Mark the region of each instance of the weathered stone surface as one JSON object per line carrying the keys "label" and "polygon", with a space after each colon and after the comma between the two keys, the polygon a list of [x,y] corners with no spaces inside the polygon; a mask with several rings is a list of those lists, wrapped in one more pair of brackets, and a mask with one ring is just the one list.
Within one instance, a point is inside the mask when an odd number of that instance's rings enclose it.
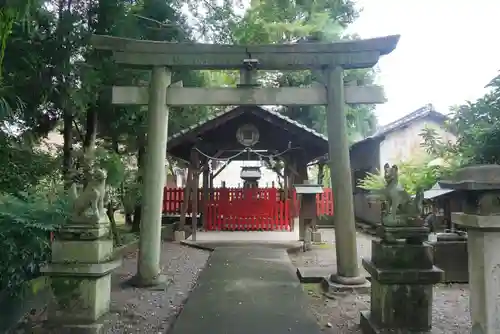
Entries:
{"label": "weathered stone surface", "polygon": [[60,323],[70,324],[89,323],[94,322],[109,311],[111,280],[111,275],[106,275],[98,278],[80,279],[76,279],[68,277],[52,277],[51,284],[55,299],[53,304],[49,306],[49,315],[50,321]]}
{"label": "weathered stone surface", "polygon": [[379,269],[395,269],[400,270],[409,269],[413,270],[418,269],[433,269],[433,261],[432,246],[428,244],[419,245],[407,244],[405,242],[401,241],[395,244],[388,244],[379,240],[372,240],[372,252],[371,263]]}
{"label": "weathered stone surface", "polygon": [[[273,88],[269,87],[263,88],[253,87],[223,88],[168,87],[166,91],[167,100],[168,106],[220,105],[230,106],[237,105],[243,106],[268,105],[326,105],[326,92],[323,86],[319,87],[291,87]],[[386,101],[383,90],[380,86],[345,86],[345,102],[348,104],[362,104],[366,103],[380,104]],[[124,105],[148,105],[149,93],[147,87],[121,86],[113,86],[112,91],[112,100],[113,104]]]}
{"label": "weathered stone surface", "polygon": [[176,241],[180,241],[178,242],[185,240],[186,240],[186,235],[185,231],[175,231],[174,234],[174,240]]}
{"label": "weathered stone surface", "polygon": [[110,233],[109,223],[105,222],[93,224],[77,222],[72,222],[63,226],[56,234],[56,238],[59,240],[92,240],[101,239],[109,237]]}
{"label": "weathered stone surface", "polygon": [[356,284],[350,284],[340,283],[332,280],[332,275],[329,277],[323,278],[321,281],[321,286],[324,292],[325,296],[335,298],[335,295],[347,293],[354,293],[361,294],[370,292],[371,283],[363,277],[357,280]]}
{"label": "weathered stone surface", "polygon": [[372,67],[377,63],[381,55],[389,54],[396,46],[399,40],[399,36],[389,36],[365,40],[345,41],[334,43],[311,43],[280,45],[255,45],[249,46],[159,42],[94,35],[92,39],[93,45],[100,49],[113,50],[115,62],[132,65],[145,66],[188,67],[192,69],[238,69],[244,66],[243,61],[250,53],[253,58],[259,60],[255,67],[260,70],[293,70],[317,68],[322,68],[326,66],[337,66],[347,69]]}
{"label": "weathered stone surface", "polygon": [[396,269],[398,268],[390,269],[381,269],[369,260],[363,258],[362,263],[364,268],[369,273],[373,280],[377,280],[385,284],[391,285],[392,284],[428,284],[432,285],[442,281],[444,274],[442,270],[434,266],[433,268],[427,269]]}
{"label": "weathered stone surface", "polygon": [[452,213],[452,220],[459,225],[467,228],[468,238],[469,274],[469,284],[471,292],[470,307],[472,322],[472,333],[491,334],[500,332],[500,320],[498,316],[500,288],[500,207],[498,199],[500,195],[500,165],[481,165],[460,169],[451,180],[439,182],[449,188],[467,191],[463,208],[464,212]]}
{"label": "weathered stone surface", "polygon": [[421,244],[421,242],[427,240],[430,230],[426,227],[420,224],[421,220],[408,220],[406,217],[405,219],[407,226],[402,225],[398,226],[387,226],[381,225],[377,227],[376,233],[379,237],[385,241],[392,242],[403,239],[413,241],[417,244]]}
{"label": "weathered stone surface", "polygon": [[451,180],[447,180],[439,181],[439,184],[451,189],[472,190],[500,190],[500,165],[477,165],[459,169]]}
{"label": "weathered stone surface", "polygon": [[399,328],[411,331],[425,331],[430,330],[432,322],[432,285],[424,284],[399,284],[389,285],[380,283],[377,279],[372,280],[371,295],[371,314],[378,322],[382,327]]}
{"label": "weathered stone surface", "polygon": [[100,263],[110,261],[113,254],[113,241],[108,239],[104,240],[77,241],[71,240],[56,240],[52,244],[52,263],[73,263],[77,262],[82,263]]}
{"label": "weathered stone surface", "polygon": [[444,276],[443,283],[469,283],[467,240],[455,241],[447,241],[439,240],[439,236],[437,241],[431,243],[433,250],[434,263],[436,266],[444,271]]}
{"label": "weathered stone surface", "polygon": [[65,276],[70,276],[79,277],[80,279],[90,277],[101,277],[106,275],[116,268],[121,265],[121,259],[116,259],[111,261],[102,263],[92,263],[88,264],[84,263],[48,263],[45,267],[41,268],[41,272],[52,277]]}
{"label": "weathered stone surface", "polygon": [[321,243],[322,241],[321,232],[317,231],[313,231],[312,234],[312,242],[315,243]]}
{"label": "weathered stone surface", "polygon": [[316,266],[314,267],[298,267],[296,272],[299,279],[302,283],[321,283],[324,278],[328,278],[330,275],[336,271],[335,267],[330,266],[324,267]]}
{"label": "weathered stone surface", "polygon": [[[361,326],[364,333],[385,333],[381,329],[403,332],[418,331],[427,331],[431,329],[432,323],[432,293],[433,285],[443,280],[443,271],[434,266],[432,248],[428,243],[408,243],[408,237],[405,241],[397,241],[390,243],[384,240],[373,240],[372,245],[372,254],[371,259],[363,259],[362,265],[371,276],[371,300],[370,313],[361,313]],[[409,228],[399,228],[403,230]]]}

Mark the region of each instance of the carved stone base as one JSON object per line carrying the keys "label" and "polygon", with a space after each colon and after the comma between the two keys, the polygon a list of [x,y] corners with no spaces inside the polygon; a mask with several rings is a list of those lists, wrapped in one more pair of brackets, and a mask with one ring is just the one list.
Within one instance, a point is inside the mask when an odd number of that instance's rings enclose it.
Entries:
{"label": "carved stone base", "polygon": [[83,263],[101,263],[110,261],[113,254],[113,241],[108,239],[84,240],[75,241],[73,240],[56,240],[52,244],[52,263],[70,263],[74,262]]}
{"label": "carved stone base", "polygon": [[422,242],[428,240],[428,236],[430,231],[427,227],[421,226],[386,226],[382,225],[377,227],[376,233],[379,237],[385,241],[389,242],[393,242],[397,240],[405,239],[417,244]]}
{"label": "carved stone base", "polygon": [[97,278],[82,279],[63,277],[52,277],[51,281],[51,285],[55,298],[54,304],[49,307],[49,318],[54,321],[60,323],[73,324],[80,324],[85,322],[90,323],[94,322],[109,311],[111,280],[111,275],[107,275]]}
{"label": "carved stone base", "polygon": [[370,282],[363,277],[351,278],[354,280],[351,282],[342,280],[342,283],[335,277],[330,276],[322,279],[321,286],[326,297],[333,298],[337,295],[343,295],[347,293],[364,294],[369,292],[371,286]]}
{"label": "carved stone base", "polygon": [[66,328],[71,327],[75,329],[75,334],[77,328],[83,333],[99,333],[99,329],[98,320],[109,312],[111,284],[111,271],[121,265],[121,260],[115,260],[97,264],[67,263],[52,263],[48,265],[40,270],[46,275],[51,277],[51,286],[54,297],[54,301],[49,305],[48,320],[49,324],[56,324],[61,328]]}
{"label": "carved stone base", "polygon": [[[369,323],[383,329],[404,332],[416,331],[421,332],[430,331],[432,324],[432,296],[433,285],[443,280],[443,271],[433,265],[432,248],[429,244],[410,244],[401,241],[393,243],[377,240],[373,240],[372,245],[372,254],[371,259],[363,259],[363,266],[371,276],[371,297]],[[364,333],[378,333],[371,330],[365,330],[366,326],[362,326]],[[367,321],[362,314],[361,321],[366,323]]]}
{"label": "carved stone base", "polygon": [[110,236],[110,230],[109,223],[105,222],[99,223],[92,223],[72,222],[64,225],[56,234],[56,239],[61,240],[92,240],[106,238]]}

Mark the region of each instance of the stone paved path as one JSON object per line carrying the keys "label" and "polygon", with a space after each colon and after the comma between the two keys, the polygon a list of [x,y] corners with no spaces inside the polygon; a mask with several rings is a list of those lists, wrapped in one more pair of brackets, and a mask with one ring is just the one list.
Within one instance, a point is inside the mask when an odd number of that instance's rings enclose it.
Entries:
{"label": "stone paved path", "polygon": [[297,279],[289,258],[285,250],[277,249],[246,247],[222,247],[216,249],[212,254],[206,267],[200,275],[196,286],[175,324],[170,334],[204,334],[208,333],[225,334],[254,334],[258,333],[287,334],[291,333],[302,334],[320,334],[320,330],[308,307],[307,296],[303,291]]}

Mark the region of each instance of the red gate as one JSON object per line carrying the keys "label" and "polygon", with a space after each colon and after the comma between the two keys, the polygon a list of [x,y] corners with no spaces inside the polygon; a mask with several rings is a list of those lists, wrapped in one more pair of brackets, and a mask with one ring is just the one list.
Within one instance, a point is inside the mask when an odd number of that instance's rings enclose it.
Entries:
{"label": "red gate", "polygon": [[253,230],[290,230],[289,201],[285,200],[280,200],[278,189],[274,188],[251,188],[247,189],[235,188],[220,188],[214,190],[211,197],[206,204],[204,213],[207,230],[240,230],[244,231]]}
{"label": "red gate", "polygon": [[[203,200],[203,189],[198,190],[199,211],[204,215],[205,229],[211,230],[290,230],[290,221],[293,214],[291,211],[292,207],[298,208],[299,205],[297,195],[292,189],[289,200],[284,200],[284,190],[275,188],[254,188],[250,189],[232,188],[209,189],[207,202]],[[179,215],[181,206],[184,201],[184,188],[165,188],[163,199],[163,214]],[[317,216],[328,215],[333,215],[333,195],[331,189],[325,188],[323,194],[317,194]],[[191,215],[191,203],[188,203],[187,213]]]}

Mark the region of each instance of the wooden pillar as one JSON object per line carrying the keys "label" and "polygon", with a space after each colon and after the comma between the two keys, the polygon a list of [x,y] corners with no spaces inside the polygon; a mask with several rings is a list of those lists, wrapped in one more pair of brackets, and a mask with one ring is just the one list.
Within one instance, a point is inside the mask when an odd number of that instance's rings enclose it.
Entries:
{"label": "wooden pillar", "polygon": [[188,171],[186,181],[186,183],[183,196],[183,201],[181,206],[180,219],[179,230],[184,231],[185,227],[187,209],[188,207],[191,191],[193,175],[193,170],[191,165],[189,166],[188,167]]}
{"label": "wooden pillar", "polygon": [[197,151],[193,150],[192,152],[193,174],[193,180],[192,185],[193,183],[192,210],[192,241],[196,241],[196,236],[198,221],[198,210],[199,196],[198,192],[199,188],[199,155]]}
{"label": "wooden pillar", "polygon": [[288,200],[289,196],[289,174],[288,165],[286,161],[284,161],[284,165],[283,172],[284,175],[283,179],[283,185],[284,199],[287,200]]}
{"label": "wooden pillar", "polygon": [[307,167],[307,163],[306,161],[301,159],[297,163],[297,170],[298,176],[295,183],[298,184],[302,184],[308,181],[308,174]]}
{"label": "wooden pillar", "polygon": [[319,165],[318,163],[318,173],[317,184],[319,185],[323,185],[324,179],[324,163],[320,163]]}
{"label": "wooden pillar", "polygon": [[327,127],[329,147],[329,163],[335,211],[334,216],[337,265],[337,274],[331,276],[331,280],[337,283],[354,285],[365,283],[365,278],[360,275],[358,264],[353,198],[353,193],[348,142],[345,105],[343,74],[343,69],[339,66],[326,69],[325,74],[327,94]]}
{"label": "wooden pillar", "polygon": [[203,196],[202,206],[200,209],[201,214],[202,212],[203,218],[203,223],[205,227],[207,223],[207,218],[205,214],[206,213],[206,209],[209,201],[209,196],[211,189],[209,186],[209,178],[210,174],[209,165],[210,161],[207,161],[204,165],[202,178]]}
{"label": "wooden pillar", "polygon": [[147,128],[147,144],[141,208],[142,216],[141,221],[138,260],[138,272],[133,281],[137,286],[152,286],[165,281],[161,274],[160,262],[161,244],[161,230],[162,204],[165,179],[165,170],[168,117],[168,110],[166,98],[166,91],[171,82],[171,71],[164,67],[153,67],[149,91],[149,100]]}

